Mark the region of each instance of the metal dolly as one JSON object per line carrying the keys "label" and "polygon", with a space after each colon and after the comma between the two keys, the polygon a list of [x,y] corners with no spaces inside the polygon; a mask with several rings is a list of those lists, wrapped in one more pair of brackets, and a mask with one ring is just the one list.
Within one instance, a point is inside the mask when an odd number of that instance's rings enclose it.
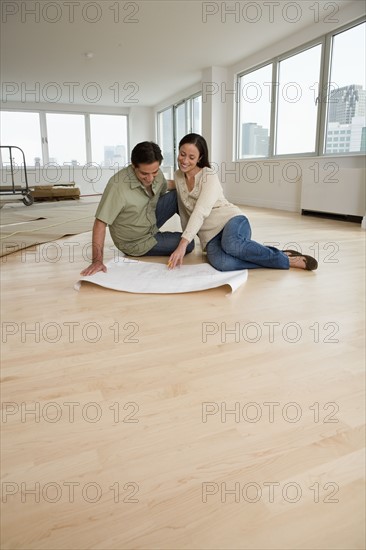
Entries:
{"label": "metal dolly", "polygon": [[[8,149],[9,153],[11,173],[11,179],[12,185],[10,190],[9,187],[11,186],[0,186],[0,197],[5,196],[14,196],[19,195],[23,196],[22,201],[27,207],[33,204],[34,200],[29,188],[28,184],[27,171],[24,151],[20,147],[14,146],[10,146],[0,145],[0,149]],[[23,168],[25,180],[25,187],[16,188],[14,180],[14,167],[12,153],[12,149],[17,149],[21,152],[23,159]]]}

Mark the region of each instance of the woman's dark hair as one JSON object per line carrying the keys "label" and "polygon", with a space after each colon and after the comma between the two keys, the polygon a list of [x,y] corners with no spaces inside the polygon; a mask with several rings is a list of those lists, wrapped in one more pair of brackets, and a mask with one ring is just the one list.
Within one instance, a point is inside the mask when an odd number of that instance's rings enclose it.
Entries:
{"label": "woman's dark hair", "polygon": [[145,141],[137,144],[133,149],[131,155],[131,162],[136,168],[141,164],[151,164],[158,161],[160,166],[163,159],[162,153],[160,147],[156,143],[152,142]]}
{"label": "woman's dark hair", "polygon": [[205,139],[201,135],[194,133],[190,133],[185,136],[180,140],[179,144],[179,148],[185,144],[192,144],[196,146],[199,152],[200,157],[198,163],[197,161],[197,166],[200,168],[206,167],[211,168],[210,161],[209,163],[208,147]]}

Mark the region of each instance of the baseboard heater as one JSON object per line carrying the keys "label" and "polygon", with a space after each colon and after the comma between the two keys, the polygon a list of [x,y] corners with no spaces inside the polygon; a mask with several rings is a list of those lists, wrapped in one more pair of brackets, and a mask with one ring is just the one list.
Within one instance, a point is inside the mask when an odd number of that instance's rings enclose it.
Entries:
{"label": "baseboard heater", "polygon": [[329,219],[341,221],[351,222],[359,224],[363,223],[362,222],[362,216],[349,215],[317,211],[302,209],[301,214],[305,216],[310,216]]}

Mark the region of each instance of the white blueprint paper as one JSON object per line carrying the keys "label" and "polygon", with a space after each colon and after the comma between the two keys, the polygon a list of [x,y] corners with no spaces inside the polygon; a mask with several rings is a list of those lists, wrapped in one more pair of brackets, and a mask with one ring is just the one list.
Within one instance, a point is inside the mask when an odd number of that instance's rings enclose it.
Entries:
{"label": "white blueprint paper", "polygon": [[244,270],[225,272],[218,271],[206,263],[194,265],[183,265],[170,271],[166,264],[145,262],[122,257],[111,260],[106,264],[107,272],[99,272],[91,276],[82,277],[75,285],[75,290],[79,290],[83,280],[106,288],[133,293],[183,293],[204,290],[229,284],[233,292],[247,280],[248,272]]}

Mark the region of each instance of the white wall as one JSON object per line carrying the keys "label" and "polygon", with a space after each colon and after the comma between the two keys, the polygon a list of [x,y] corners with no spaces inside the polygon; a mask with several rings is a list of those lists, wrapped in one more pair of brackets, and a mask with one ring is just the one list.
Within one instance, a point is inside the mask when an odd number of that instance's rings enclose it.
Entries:
{"label": "white wall", "polygon": [[137,106],[135,107],[131,107],[129,117],[129,137],[130,151],[138,143],[144,141],[155,141],[155,130],[154,109],[149,107],[141,107]]}
{"label": "white wall", "polygon": [[227,137],[227,118],[225,110],[223,107],[220,93],[216,93],[216,82],[225,82],[227,79],[227,69],[222,67],[208,67],[202,73],[202,133],[207,142],[210,153],[210,160],[218,165],[227,161],[226,147]]}
{"label": "white wall", "polygon": [[[110,177],[114,174],[117,169],[110,169],[90,167],[86,165],[83,167],[55,167],[37,168],[31,167],[27,168],[27,176],[29,188],[36,185],[54,185],[64,183],[70,183],[74,182],[77,187],[79,187],[81,195],[93,195],[102,193]],[[20,166],[14,169],[14,185],[20,185],[23,189],[26,185],[24,171]],[[11,175],[10,170],[0,170],[0,184],[2,187],[12,185]],[[1,194],[2,199],[10,199],[13,197]]]}
{"label": "white wall", "polygon": [[302,157],[287,159],[274,159],[233,162],[225,163],[218,168],[225,188],[225,194],[230,201],[243,205],[278,209],[299,212],[303,209],[324,212],[357,216],[365,216],[365,161],[363,156],[335,157]]}

